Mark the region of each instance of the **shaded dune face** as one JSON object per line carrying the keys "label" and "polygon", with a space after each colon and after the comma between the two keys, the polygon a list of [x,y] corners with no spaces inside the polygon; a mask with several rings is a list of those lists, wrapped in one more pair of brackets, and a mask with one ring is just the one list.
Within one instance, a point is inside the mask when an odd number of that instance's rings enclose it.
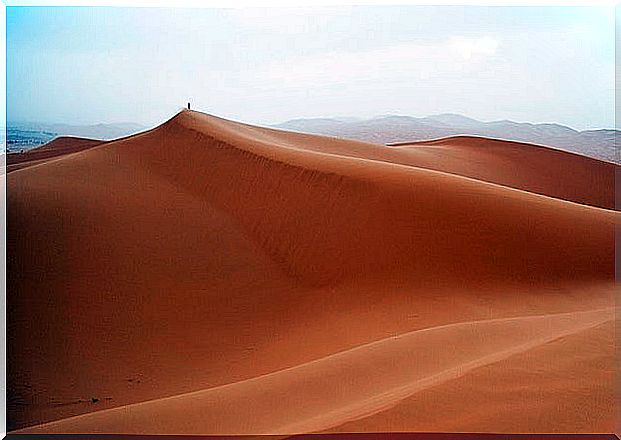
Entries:
{"label": "shaded dune face", "polygon": [[[233,216],[287,272],[305,282],[322,284],[363,277],[393,277],[416,280],[421,283],[433,283],[438,277],[459,283],[554,281],[558,279],[586,280],[612,276],[612,237],[615,214],[591,209],[450,175],[368,159],[362,151],[358,158],[304,151],[294,135],[269,133],[274,139],[257,140],[241,128],[232,133],[221,132],[217,138],[202,133],[210,132],[207,119],[202,132],[187,127],[183,117],[160,132],[152,132],[152,155],[136,150],[136,156],[150,164],[140,164],[159,173],[168,180],[201,198],[206,197]],[[205,173],[186,173],[180,161],[189,160]],[[175,140],[183,139],[180,148],[167,148]]]}
{"label": "shaded dune face", "polygon": [[[264,417],[256,432],[231,411],[231,418],[214,431],[201,413],[171,426],[169,433],[258,433],[276,432],[287,424],[292,432],[327,429],[370,414],[346,409],[357,407],[383,411],[387,406],[367,406],[386,382],[412,390],[399,401],[419,391],[404,374],[411,357],[364,396],[332,400],[325,397],[342,365],[326,362],[320,371],[302,365],[397,335],[447,324],[535,315],[552,316],[546,325],[529,327],[533,321],[519,321],[467,341],[491,360],[503,346],[527,346],[547,343],[549,335],[565,335],[566,323],[550,334],[557,313],[589,312],[596,315],[576,315],[569,328],[587,329],[611,319],[605,310],[613,305],[614,273],[614,229],[619,214],[609,208],[607,184],[616,168],[577,156],[524,145],[522,156],[511,143],[491,147],[468,140],[446,146],[390,147],[248,126],[186,110],[154,130],[72,154],[6,175],[8,190],[8,350],[9,428],[15,429],[91,412],[104,414],[104,432],[147,432],[148,419],[171,417],[171,405],[201,408],[208,414],[223,414],[208,389],[240,382],[221,402],[256,401],[260,388],[243,386],[244,381],[298,366],[314,385],[304,388],[305,377],[284,375],[262,382],[274,390],[284,390],[293,376],[300,396],[325,402],[326,417],[313,421],[293,403]],[[147,401],[159,401],[135,419],[117,419],[119,412],[99,412]],[[85,418],[55,425],[54,432],[88,432],[97,420]],[[436,338],[402,338],[412,354],[438,345]],[[363,350],[345,360],[355,366],[377,358]],[[431,368],[415,379],[433,385],[429,377],[442,373]],[[205,390],[204,401],[185,400],[183,394]],[[500,430],[502,420],[480,426]],[[456,357],[453,368],[474,360]],[[185,403],[162,401],[167,396],[178,396]],[[395,344],[388,343],[384,357],[394,352]],[[447,336],[439,346],[455,348]],[[260,400],[267,415],[271,406]],[[584,432],[596,426],[586,421]]]}

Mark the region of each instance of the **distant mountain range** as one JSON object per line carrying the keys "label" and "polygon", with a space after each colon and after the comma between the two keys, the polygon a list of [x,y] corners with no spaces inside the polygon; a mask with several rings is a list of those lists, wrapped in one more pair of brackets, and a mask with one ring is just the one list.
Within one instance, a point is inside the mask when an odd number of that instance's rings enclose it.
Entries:
{"label": "distant mountain range", "polygon": [[547,123],[543,124],[521,123],[508,120],[483,122],[457,114],[442,114],[420,118],[394,115],[382,116],[369,119],[341,118],[325,118],[295,119],[273,126],[280,129],[339,137],[384,144],[423,140],[459,135],[471,135],[518,141],[544,145],[611,162],[620,163],[620,156],[616,149],[615,136],[621,132],[613,129],[605,129],[578,131],[564,125]]}
{"label": "distant mountain range", "polygon": [[105,140],[109,140],[133,134],[146,129],[146,127],[138,124],[132,123],[101,124],[89,125],[51,124],[29,122],[31,123],[8,123],[6,131],[7,151],[12,152],[27,150],[46,143],[58,136],[73,136]]}
{"label": "distant mountain range", "polygon": [[[549,146],[610,162],[621,163],[621,153],[617,150],[615,138],[621,131],[612,129],[605,129],[578,131],[560,124],[543,124],[521,123],[508,120],[484,122],[457,114],[441,114],[419,118],[409,116],[389,115],[365,119],[351,117],[295,119],[272,126],[281,129],[353,139],[382,144],[388,144],[433,139],[458,135],[471,135],[518,141]],[[25,151],[46,143],[58,136],[72,136],[106,140],[127,136],[147,129],[147,127],[133,123],[82,125],[31,123],[9,123],[6,130],[7,152]]]}

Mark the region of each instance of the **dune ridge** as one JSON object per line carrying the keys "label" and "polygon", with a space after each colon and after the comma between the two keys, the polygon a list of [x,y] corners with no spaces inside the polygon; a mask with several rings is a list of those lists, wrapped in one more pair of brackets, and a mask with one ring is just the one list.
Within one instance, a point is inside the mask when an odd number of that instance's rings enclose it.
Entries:
{"label": "dune ridge", "polygon": [[[60,420],[92,420],[105,416],[108,431],[146,432],[145,422],[103,415],[154,407],[163,420],[177,413],[160,399],[196,392],[215,393],[227,384],[241,384],[228,397],[230,406],[200,400],[208,410],[175,426],[181,432],[214,433],[211,417],[242,410],[241,395],[261,400],[258,392],[245,389],[249,380],[282,399],[282,383],[324,378],[347,382],[329,356],[379,341],[392,357],[373,359],[401,359],[390,336],[412,334],[418,340],[426,327],[442,333],[445,325],[485,320],[477,329],[494,325],[491,320],[543,315],[557,318],[522,322],[554,324],[559,332],[532,334],[503,340],[503,330],[473,334],[469,346],[491,351],[474,358],[454,357],[452,367],[477,366],[476,359],[495,360],[501,339],[515,347],[563,332],[569,320],[579,328],[614,303],[614,232],[620,216],[586,191],[579,196],[563,198],[557,180],[544,178],[537,183],[540,193],[529,192],[521,165],[532,162],[529,173],[540,173],[542,164],[528,152],[515,156],[476,151],[477,165],[459,168],[450,154],[433,156],[438,169],[416,165],[426,153],[383,146],[249,126],[185,110],[158,128],[8,174],[8,306],[9,430],[13,430]],[[219,432],[321,429],[350,419],[343,408],[355,408],[355,418],[382,408],[372,397],[444,371],[431,367],[416,380],[396,373],[389,384],[384,376],[364,399],[351,395],[338,402],[310,393],[297,396],[326,416],[315,422],[305,413],[286,421],[301,424],[286,428],[283,412],[268,413],[271,402],[258,405],[255,427],[230,424]],[[591,170],[574,176],[577,186],[602,185],[600,166],[563,154],[557,158],[556,179],[580,165]],[[430,340],[410,345],[432,356],[451,356],[444,348],[460,347],[459,336],[450,331],[440,345]],[[477,179],[468,172],[496,168],[507,161],[513,163],[511,175]],[[558,373],[570,391],[577,386],[568,370]],[[313,374],[282,379],[281,372],[306,370]],[[325,359],[321,376],[312,368],[317,359]],[[361,367],[357,378],[370,376],[363,363],[350,363]],[[485,429],[500,428],[501,419]],[[84,419],[67,419],[88,412]]]}
{"label": "dune ridge", "polygon": [[[306,280],[320,273],[322,278],[312,280],[318,283],[330,282],[347,275],[359,277],[363,273],[390,271],[392,276],[400,276],[392,271],[399,266],[410,269],[404,262],[412,258],[411,245],[434,249],[434,253],[443,255],[433,263],[458,276],[470,277],[487,262],[471,265],[462,273],[461,256],[452,252],[454,247],[473,249],[464,240],[477,241],[469,244],[480,248],[482,242],[488,242],[487,249],[494,253],[494,271],[506,281],[517,274],[514,254],[527,251],[533,269],[524,274],[530,280],[537,277],[536,266],[544,267],[546,279],[558,272],[548,270],[551,261],[536,261],[538,256],[512,242],[501,244],[508,227],[512,235],[538,236],[540,224],[532,218],[535,208],[538,216],[549,216],[545,222],[557,222],[557,228],[572,215],[573,227],[579,228],[588,217],[588,223],[596,219],[609,224],[601,232],[609,231],[615,215],[592,211],[584,206],[565,206],[566,202],[539,198],[535,195],[435,171],[375,161],[371,163],[360,157],[335,155],[332,150],[350,145],[336,140],[318,139],[325,151],[318,151],[307,143],[299,143],[298,134],[262,132],[253,127],[246,129],[212,117],[189,119],[192,124],[205,123],[200,132],[191,126],[193,135],[186,143],[192,147],[182,153],[159,151],[153,156],[141,155],[141,160],[157,157],[149,166],[156,170],[165,156],[166,168],[159,171],[168,179],[200,196],[209,190],[213,202],[228,210],[241,207],[244,212],[232,212],[274,257],[285,264],[290,274]],[[210,179],[176,172],[183,165],[175,162],[181,157],[190,159],[199,166],[208,162],[218,164],[216,182],[238,179],[233,190],[210,186]],[[330,188],[319,200],[294,198],[273,200],[272,194],[284,194],[284,185],[290,183],[302,193]],[[170,139],[187,137],[187,114],[183,113],[161,133],[163,145]],[[579,254],[561,249],[564,267],[585,269],[598,261],[597,255],[610,250],[598,246],[589,256],[589,262],[571,263]],[[382,231],[383,238],[376,234],[388,222],[401,225],[412,221],[413,218],[423,230],[434,225],[436,232],[427,238],[405,228]],[[445,225],[443,220],[464,212],[475,212],[478,225],[485,233],[473,229],[474,236],[466,237],[455,229],[472,228],[474,218],[455,219]],[[256,193],[256,198],[231,206],[229,200],[237,196],[233,192]],[[346,198],[351,201],[342,213],[334,203]],[[307,245],[307,236],[328,236],[315,242],[312,248]],[[338,254],[350,252],[360,256],[355,262]],[[498,210],[503,210],[503,229],[498,229]],[[590,237],[578,245],[583,249],[594,244]],[[459,246],[442,249],[443,244],[460,240]],[[200,150],[201,139],[213,147]],[[253,188],[254,182],[262,182],[261,192]],[[322,257],[329,251],[333,259],[329,263]],[[566,241],[569,237],[559,235],[553,240]],[[222,163],[221,154],[229,157],[228,163]],[[417,202],[426,207],[425,213],[418,209]],[[379,221],[373,215],[377,213],[385,213]],[[546,235],[554,234],[546,223]],[[581,232],[574,239],[587,238]],[[323,221],[318,226],[313,216]],[[292,221],[297,223],[295,229],[290,228]],[[564,235],[564,226],[557,231]],[[372,262],[363,258],[372,255]],[[338,250],[330,243],[338,243]]]}
{"label": "dune ridge", "polygon": [[[238,146],[263,139],[273,147],[275,145],[337,155],[385,162],[445,172],[562,199],[614,210],[614,174],[619,165],[543,146],[519,142],[469,136],[459,136],[426,141],[395,144],[391,148],[364,142],[262,128],[236,123],[201,114],[204,119],[201,134],[208,132],[216,134],[223,140],[228,136],[237,141]],[[188,128],[197,129],[195,119],[189,124],[184,124],[183,113],[172,120]],[[217,131],[226,127],[228,131]]]}

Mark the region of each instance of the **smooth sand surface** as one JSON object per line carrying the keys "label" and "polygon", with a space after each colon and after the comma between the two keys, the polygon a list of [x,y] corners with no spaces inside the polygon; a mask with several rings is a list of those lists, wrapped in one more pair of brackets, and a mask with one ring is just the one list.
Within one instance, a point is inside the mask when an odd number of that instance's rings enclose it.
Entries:
{"label": "smooth sand surface", "polygon": [[[614,295],[614,229],[620,217],[593,188],[609,180],[607,164],[561,152],[553,175],[574,180],[568,185],[545,174],[545,161],[524,146],[524,154],[474,153],[476,166],[437,156],[424,166],[418,164],[417,147],[390,147],[280,131],[245,125],[186,110],[156,129],[13,172],[8,175],[8,308],[9,428],[53,432],[248,434],[322,431],[359,420],[364,430],[417,430],[418,418],[399,417],[394,429],[379,415],[410,408],[424,394],[426,411],[443,411],[442,388],[454,383],[462,401],[473,401],[482,408],[490,402],[469,395],[488,380],[475,373],[494,367],[493,384],[515,374],[518,364],[560,338],[573,338],[576,351],[608,352],[609,340],[604,337],[583,337],[596,329],[610,333]],[[590,400],[588,417],[575,424],[555,410],[567,396],[608,385],[607,378],[578,379],[544,392],[537,416],[557,423],[558,432],[612,430],[606,399]],[[505,415],[500,411],[495,419],[439,417],[425,425],[427,430],[505,432]],[[513,432],[532,432],[542,425],[518,417]],[[553,369],[542,369],[541,383],[553,383],[558,377]],[[593,366],[586,362],[566,371],[590,373]],[[570,364],[575,360],[570,350],[557,353]],[[533,391],[538,384],[524,380],[520,385]],[[507,175],[484,171],[501,167]]]}
{"label": "smooth sand surface", "polygon": [[[595,311],[458,323],[415,331],[361,346],[279,372],[202,391],[96,412],[38,426],[27,432],[64,433],[136,433],[169,434],[182,432],[186,434],[291,434],[318,431],[383,410],[422,390],[462,376],[472,370],[507,358],[567,335],[571,335],[613,320],[613,309]],[[438,347],[454,345],[455,350],[439,350]]]}
{"label": "smooth sand surface", "polygon": [[[515,356],[477,369],[456,380],[451,380],[418,393],[387,410],[329,429],[328,432],[405,431],[413,429],[423,432],[432,432],[441,424],[445,431],[465,432],[490,431],[509,433],[521,432],[538,433],[572,433],[584,431],[584,426],[589,425],[594,433],[608,433],[615,425],[616,411],[614,323],[609,321],[601,325],[572,335],[568,335]],[[503,420],[503,426],[499,428],[497,420]]]}
{"label": "smooth sand surface", "polygon": [[419,166],[458,174],[568,200],[609,209],[615,209],[615,170],[619,169],[618,165],[555,149],[517,142],[469,136],[456,136],[442,139],[395,145],[394,148],[410,159],[411,163]]}

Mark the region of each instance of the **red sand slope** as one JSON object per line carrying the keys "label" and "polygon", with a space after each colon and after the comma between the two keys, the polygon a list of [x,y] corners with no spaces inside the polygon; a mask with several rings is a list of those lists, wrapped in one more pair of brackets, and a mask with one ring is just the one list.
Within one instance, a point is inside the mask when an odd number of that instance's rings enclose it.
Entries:
{"label": "red sand slope", "polygon": [[526,190],[537,193],[609,209],[615,209],[615,171],[618,165],[555,149],[523,143],[469,136],[458,136],[435,140],[397,144],[393,147],[409,158],[409,163],[414,165],[462,175]]}
{"label": "red sand slope", "polygon": [[91,148],[104,142],[99,140],[75,137],[63,136],[56,138],[44,145],[22,153],[12,153],[7,155],[7,172],[10,172],[37,164],[43,163],[50,160],[61,156],[78,152]]}
{"label": "red sand slope", "polygon": [[[616,212],[598,208],[597,194],[582,193],[584,205],[523,190],[535,183],[519,171],[532,153],[514,158],[513,175],[489,179],[466,177],[466,168],[447,172],[451,159],[436,170],[416,166],[395,148],[252,127],[186,110],[157,129],[8,174],[9,364],[9,427],[14,429],[88,413],[92,414],[31,428],[45,432],[157,432],[166,424],[170,433],[258,433],[324,430],[361,419],[365,430],[393,430],[381,416],[375,429],[370,415],[420,404],[413,396],[426,395],[426,410],[446,408],[441,393],[445,384],[461,384],[461,401],[507,404],[510,394],[472,400],[469,393],[486,379],[472,379],[481,368],[495,368],[493,377],[521,377],[513,371],[526,359],[534,365],[548,357],[536,353],[548,347],[571,364],[571,353],[551,346],[551,340],[570,336],[577,350],[588,344],[593,356],[572,369],[543,368],[541,381],[558,384],[545,394],[538,416],[559,423],[558,431],[612,430],[606,399],[590,401],[589,416],[576,426],[554,410],[570,395],[608,385],[607,378],[576,381],[576,371],[587,375],[600,354],[611,350],[609,337],[585,337],[612,319]],[[493,419],[476,409],[461,423],[453,417],[432,419],[425,430],[504,431],[503,412]],[[582,186],[597,185],[600,165],[568,153],[558,159],[560,171],[594,164],[591,172],[573,176]],[[537,184],[541,194],[558,195],[563,185],[544,176]],[[530,432],[546,426],[516,418],[515,431]],[[399,430],[417,430],[417,418],[398,418]],[[521,381],[524,396],[539,395],[535,382]],[[491,169],[509,159],[491,154],[486,161]]]}

